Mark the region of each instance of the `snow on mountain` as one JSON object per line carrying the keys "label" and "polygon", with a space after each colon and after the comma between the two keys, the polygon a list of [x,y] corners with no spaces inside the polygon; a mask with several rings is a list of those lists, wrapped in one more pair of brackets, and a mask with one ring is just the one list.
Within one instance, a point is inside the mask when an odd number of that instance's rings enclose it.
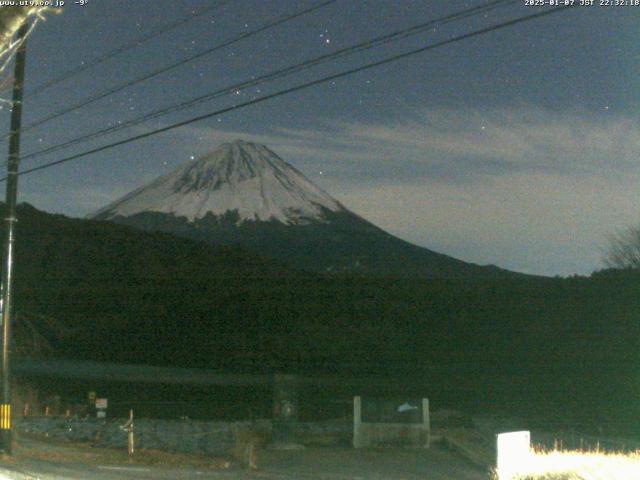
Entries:
{"label": "snow on mountain", "polygon": [[346,210],[341,204],[315,185],[301,173],[263,145],[238,140],[232,143],[226,143],[212,153],[180,167],[173,172],[157,179],[151,183],[132,192],[91,215],[92,218],[111,219],[118,217],[127,217],[146,212],[159,212],[187,218],[190,222],[202,218],[209,213],[217,216],[236,211],[239,217],[238,224],[247,221],[266,221],[275,220],[285,224],[304,224],[312,220],[323,221],[323,211],[339,212]]}

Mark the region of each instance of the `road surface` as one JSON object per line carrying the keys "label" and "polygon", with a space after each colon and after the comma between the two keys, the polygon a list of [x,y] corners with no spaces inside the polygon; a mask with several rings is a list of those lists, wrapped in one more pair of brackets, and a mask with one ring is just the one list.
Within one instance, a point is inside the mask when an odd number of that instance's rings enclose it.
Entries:
{"label": "road surface", "polygon": [[212,464],[190,465],[181,457],[175,462],[165,454],[152,460],[150,464],[128,463],[124,452],[105,453],[102,449],[62,445],[30,439],[23,439],[13,458],[0,459],[0,479],[31,480],[93,479],[98,480],[133,479],[147,480],[190,479],[277,480],[413,480],[487,480],[491,477],[486,471],[471,464],[453,452],[439,446],[428,449],[397,448],[387,449],[365,449],[357,450],[346,447],[307,448],[300,450],[278,450],[260,449],[257,453],[258,470],[248,470],[238,466],[225,469]]}

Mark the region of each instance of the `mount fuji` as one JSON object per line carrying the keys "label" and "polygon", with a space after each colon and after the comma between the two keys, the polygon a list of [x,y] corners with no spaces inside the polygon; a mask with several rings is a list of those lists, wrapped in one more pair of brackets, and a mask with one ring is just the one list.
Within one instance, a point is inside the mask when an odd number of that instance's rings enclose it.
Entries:
{"label": "mount fuji", "polygon": [[160,231],[217,244],[239,245],[264,256],[274,258],[292,267],[310,271],[359,273],[409,277],[501,277],[515,274],[492,266],[481,266],[469,263],[413,245],[389,234],[350,211],[264,145],[237,140],[221,146],[216,150],[126,195],[89,216],[96,220],[106,220],[150,231]]}

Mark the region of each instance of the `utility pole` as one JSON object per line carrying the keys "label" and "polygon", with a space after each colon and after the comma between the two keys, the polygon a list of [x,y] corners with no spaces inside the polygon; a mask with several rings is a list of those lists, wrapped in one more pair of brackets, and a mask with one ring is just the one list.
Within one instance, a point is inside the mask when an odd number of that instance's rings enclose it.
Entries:
{"label": "utility pole", "polygon": [[2,272],[2,298],[1,311],[2,333],[2,350],[0,370],[2,381],[2,397],[0,405],[0,450],[10,455],[12,450],[10,364],[10,351],[12,311],[13,273],[16,213],[18,177],[18,172],[20,156],[20,137],[26,46],[25,40],[29,27],[26,21],[18,30],[17,41],[21,43],[16,55],[14,71],[14,78],[9,145],[8,166],[6,186],[6,239],[4,255],[4,264]]}

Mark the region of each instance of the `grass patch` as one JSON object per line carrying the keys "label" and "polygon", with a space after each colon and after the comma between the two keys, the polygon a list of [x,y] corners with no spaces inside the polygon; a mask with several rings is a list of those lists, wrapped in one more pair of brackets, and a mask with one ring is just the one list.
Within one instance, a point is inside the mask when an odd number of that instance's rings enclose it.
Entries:
{"label": "grass patch", "polygon": [[83,443],[54,441],[40,436],[32,435],[21,435],[19,440],[14,447],[14,455],[4,460],[41,460],[45,461],[83,463],[92,465],[107,464],[125,464],[145,466],[165,466],[173,468],[224,469],[230,468],[230,462],[224,458],[209,457],[182,453],[174,453],[151,449],[138,449],[132,456],[128,455],[125,449],[95,448]]}
{"label": "grass patch", "polygon": [[625,453],[610,453],[598,451],[564,451],[554,450],[550,451],[532,450],[528,460],[518,467],[518,471],[513,473],[494,476],[500,480],[631,480],[640,478],[640,451]]}

